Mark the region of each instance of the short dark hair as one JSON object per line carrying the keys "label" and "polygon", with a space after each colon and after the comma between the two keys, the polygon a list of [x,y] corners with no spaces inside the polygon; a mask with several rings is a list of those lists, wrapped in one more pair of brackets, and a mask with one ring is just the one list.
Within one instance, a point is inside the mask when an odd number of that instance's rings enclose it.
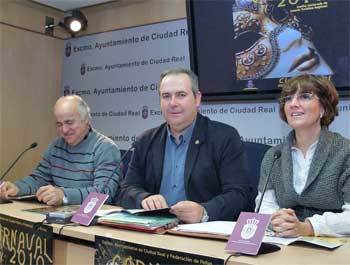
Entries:
{"label": "short dark hair", "polygon": [[162,72],[160,77],[159,86],[160,89],[160,85],[164,77],[171,75],[186,74],[189,78],[191,83],[191,87],[194,97],[196,98],[198,91],[199,93],[198,78],[195,73],[194,74],[191,70],[183,68],[172,68],[174,69],[169,69]]}
{"label": "short dark hair", "polygon": [[318,98],[321,104],[324,109],[324,113],[321,119],[321,126],[328,126],[334,119],[338,114],[338,108],[337,108],[339,96],[335,87],[331,81],[325,77],[308,74],[299,75],[288,80],[283,87],[282,90],[279,106],[279,112],[281,119],[287,123],[287,118],[285,114],[284,109],[285,104],[282,99],[286,96],[295,94],[300,87],[301,91],[299,92],[310,92],[315,94]]}

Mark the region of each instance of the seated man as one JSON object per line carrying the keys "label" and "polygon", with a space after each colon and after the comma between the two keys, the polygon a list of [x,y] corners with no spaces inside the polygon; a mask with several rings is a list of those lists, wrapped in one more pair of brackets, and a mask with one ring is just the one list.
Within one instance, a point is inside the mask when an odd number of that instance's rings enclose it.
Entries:
{"label": "seated man", "polygon": [[165,72],[161,75],[159,90],[160,100],[160,106],[166,122],[159,127],[146,131],[137,141],[127,174],[122,185],[122,193],[119,198],[122,206],[128,208],[160,209],[170,206],[171,212],[184,222],[191,223],[218,220],[236,220],[240,212],[248,209],[249,205],[247,169],[244,147],[236,130],[228,125],[212,121],[198,113],[201,100],[197,77],[189,70],[183,69],[173,69]]}
{"label": "seated man", "polygon": [[91,128],[90,121],[90,109],[86,103],[80,96],[72,95],[59,98],[54,106],[54,114],[58,131],[60,137],[54,140],[50,145],[39,164],[32,174],[14,183],[8,182],[2,183],[0,187],[0,198],[19,195],[36,194],[38,200],[49,205],[74,204],[80,204],[90,192],[101,192],[109,194],[108,202],[115,196],[119,182],[119,172],[115,172],[111,175],[120,162],[120,152],[115,143],[103,135]]}

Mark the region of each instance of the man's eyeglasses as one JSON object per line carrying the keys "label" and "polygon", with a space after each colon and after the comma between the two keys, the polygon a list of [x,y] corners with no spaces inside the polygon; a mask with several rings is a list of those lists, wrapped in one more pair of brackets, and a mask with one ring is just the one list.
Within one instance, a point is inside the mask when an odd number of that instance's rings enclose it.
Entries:
{"label": "man's eyeglasses", "polygon": [[295,96],[299,103],[300,102],[310,102],[313,98],[317,98],[318,97],[314,94],[309,92],[305,92],[303,93],[298,93],[293,95],[289,95],[284,97],[280,99],[280,102],[284,104],[288,104],[292,102]]}

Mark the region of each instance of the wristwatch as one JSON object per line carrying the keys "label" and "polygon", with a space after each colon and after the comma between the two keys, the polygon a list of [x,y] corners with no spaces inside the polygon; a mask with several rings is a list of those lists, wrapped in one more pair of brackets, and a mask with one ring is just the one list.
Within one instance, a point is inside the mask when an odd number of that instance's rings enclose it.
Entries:
{"label": "wristwatch", "polygon": [[206,222],[209,220],[209,217],[207,212],[205,208],[203,206],[203,213],[202,217],[200,221],[201,223]]}

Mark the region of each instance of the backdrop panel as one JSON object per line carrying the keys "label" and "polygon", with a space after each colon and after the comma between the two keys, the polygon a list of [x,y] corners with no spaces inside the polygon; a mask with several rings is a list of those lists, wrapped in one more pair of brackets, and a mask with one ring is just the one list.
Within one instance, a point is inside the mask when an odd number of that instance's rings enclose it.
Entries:
{"label": "backdrop panel", "polygon": [[[137,136],[147,129],[157,126],[164,121],[160,111],[157,85],[161,71],[175,66],[190,68],[187,29],[186,19],[172,21],[120,30],[73,39],[66,41],[63,53],[63,65],[62,94],[79,94],[91,105],[93,127],[112,138],[122,149],[127,149]],[[246,101],[237,103],[204,103],[199,111],[210,118],[232,125],[237,128],[244,140],[275,145],[281,142],[287,134],[290,128],[280,120],[278,113],[278,104],[274,101]],[[340,133],[346,137],[350,138],[350,106],[349,97],[340,101],[339,115],[330,128]]]}

